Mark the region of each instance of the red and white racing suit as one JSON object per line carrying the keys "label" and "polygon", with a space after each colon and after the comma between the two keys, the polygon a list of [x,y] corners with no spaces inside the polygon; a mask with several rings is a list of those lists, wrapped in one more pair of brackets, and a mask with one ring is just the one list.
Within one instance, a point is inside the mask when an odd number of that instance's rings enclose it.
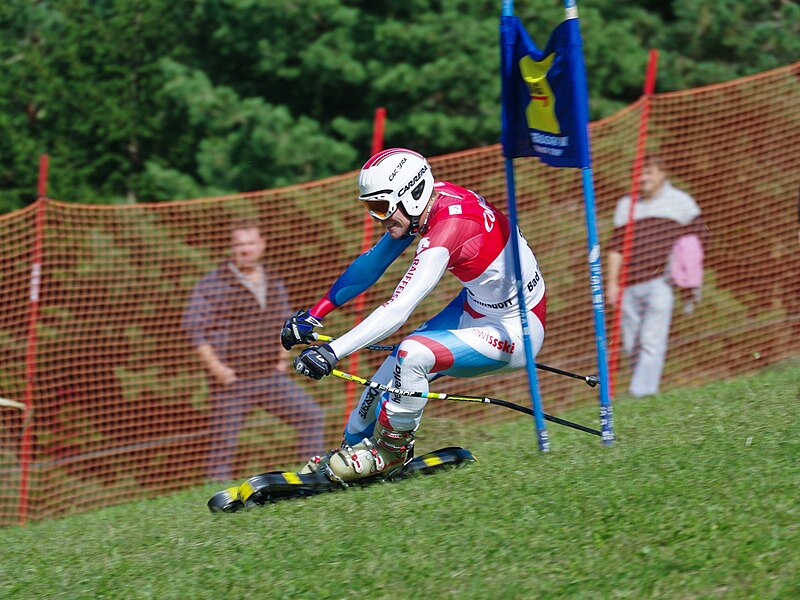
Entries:
{"label": "red and white racing suit", "polygon": [[[526,366],[514,271],[511,224],[506,216],[476,193],[448,182],[439,182],[433,187],[437,193],[424,224],[412,263],[389,299],[349,332],[329,344],[339,360],[366,346],[383,340],[402,326],[417,306],[448,270],[462,282],[464,289],[447,307],[408,336],[375,373],[372,380],[406,390],[428,392],[430,380],[437,376],[472,377]],[[349,444],[357,443],[372,433],[376,417],[395,431],[410,431],[418,426],[427,399],[386,394],[378,404],[379,391],[368,387],[351,415],[344,433]],[[411,239],[391,240],[387,234],[371,250],[360,257],[346,270],[322,300],[310,311],[320,318],[370,286],[410,243]],[[521,259],[522,278],[534,357],[542,347],[545,327],[545,285],[533,252],[517,228]]]}

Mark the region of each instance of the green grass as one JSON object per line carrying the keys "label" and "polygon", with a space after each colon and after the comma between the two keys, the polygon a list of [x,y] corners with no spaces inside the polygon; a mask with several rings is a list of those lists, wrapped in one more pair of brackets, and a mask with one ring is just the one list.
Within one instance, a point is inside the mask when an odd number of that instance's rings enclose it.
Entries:
{"label": "green grass", "polygon": [[[614,408],[618,442],[603,448],[595,437],[550,425],[552,452],[544,456],[536,451],[531,419],[525,418],[483,432],[457,424],[431,423],[437,439],[420,434],[426,446],[457,444],[470,448],[480,462],[447,473],[283,503],[234,514],[210,514],[204,504],[217,487],[206,487],[171,496],[3,530],[0,548],[0,598],[422,598],[429,600],[444,598],[799,598],[800,590],[800,369],[795,365],[745,378],[642,400],[621,399]],[[584,409],[565,416],[586,423],[596,423],[596,409]]]}

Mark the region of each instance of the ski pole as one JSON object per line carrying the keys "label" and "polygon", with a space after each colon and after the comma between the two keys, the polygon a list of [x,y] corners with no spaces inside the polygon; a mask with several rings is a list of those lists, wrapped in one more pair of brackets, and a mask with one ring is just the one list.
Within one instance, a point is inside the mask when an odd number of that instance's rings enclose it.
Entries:
{"label": "ski pole", "polygon": [[[536,368],[550,372],[584,381],[588,385],[593,388],[599,384],[599,379],[597,375],[582,375],[563,370],[540,363],[535,363]],[[392,351],[396,349],[397,345],[382,345],[374,344],[366,346],[366,349],[376,351]],[[315,339],[321,342],[330,342],[336,338],[322,334],[314,333]]]}
{"label": "ski pole", "polygon": [[[483,403],[501,406],[529,415],[533,414],[532,409],[503,400],[489,397],[451,394],[432,392],[409,391],[389,386],[335,369],[330,373],[339,378],[382,391],[403,396],[478,403]],[[549,421],[581,431],[602,437],[602,433],[597,430],[557,417],[545,413],[544,418]]]}

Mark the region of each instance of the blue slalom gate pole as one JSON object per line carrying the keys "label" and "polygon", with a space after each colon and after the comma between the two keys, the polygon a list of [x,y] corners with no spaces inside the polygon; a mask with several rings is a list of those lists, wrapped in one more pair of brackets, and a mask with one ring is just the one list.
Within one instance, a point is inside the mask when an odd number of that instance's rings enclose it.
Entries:
{"label": "blue slalom gate pole", "polygon": [[[599,393],[601,440],[604,445],[611,445],[614,439],[613,426],[613,414],[610,393],[610,384],[605,326],[604,298],[602,281],[601,254],[597,231],[594,188],[592,166],[582,168],[582,181],[587,235],[589,274],[594,322],[598,372],[600,383]],[[575,19],[578,24],[577,0],[564,0],[565,19]],[[587,144],[589,138],[587,121]]]}
{"label": "blue slalom gate pole", "polygon": [[587,227],[588,259],[596,342],[598,374],[600,382],[599,391],[601,442],[605,445],[611,445],[614,439],[613,426],[613,414],[609,389],[609,374],[607,358],[607,348],[605,328],[605,318],[601,263],[601,255],[597,232],[592,167],[582,168],[582,176],[585,212]]}
{"label": "blue slalom gate pole", "polygon": [[[510,234],[514,259],[514,268],[522,329],[530,395],[532,400],[532,408],[537,437],[538,449],[543,452],[549,452],[550,448],[548,433],[546,428],[542,404],[531,341],[530,328],[523,290],[519,244],[517,234],[517,218],[515,184],[513,159],[505,158],[505,165],[509,218],[511,222],[511,230]],[[503,0],[502,11],[502,16],[514,16],[513,0]],[[510,48],[503,48],[502,52],[511,52]]]}

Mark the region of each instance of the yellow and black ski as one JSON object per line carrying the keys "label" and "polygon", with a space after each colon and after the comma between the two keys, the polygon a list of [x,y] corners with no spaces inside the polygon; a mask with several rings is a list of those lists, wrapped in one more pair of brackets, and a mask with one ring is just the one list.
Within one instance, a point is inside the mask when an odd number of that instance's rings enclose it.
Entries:
{"label": "yellow and black ski", "polygon": [[[340,489],[346,486],[331,481],[323,473],[299,474],[300,473],[275,471],[265,473],[249,478],[237,487],[229,487],[213,495],[207,504],[210,512],[234,512],[255,506],[261,506],[283,500],[307,497]],[[415,458],[401,468],[387,475],[380,474],[352,482],[347,485],[363,486],[382,481],[399,481],[418,473],[431,474],[449,467],[453,467],[476,460],[472,453],[462,447],[446,447]]]}

